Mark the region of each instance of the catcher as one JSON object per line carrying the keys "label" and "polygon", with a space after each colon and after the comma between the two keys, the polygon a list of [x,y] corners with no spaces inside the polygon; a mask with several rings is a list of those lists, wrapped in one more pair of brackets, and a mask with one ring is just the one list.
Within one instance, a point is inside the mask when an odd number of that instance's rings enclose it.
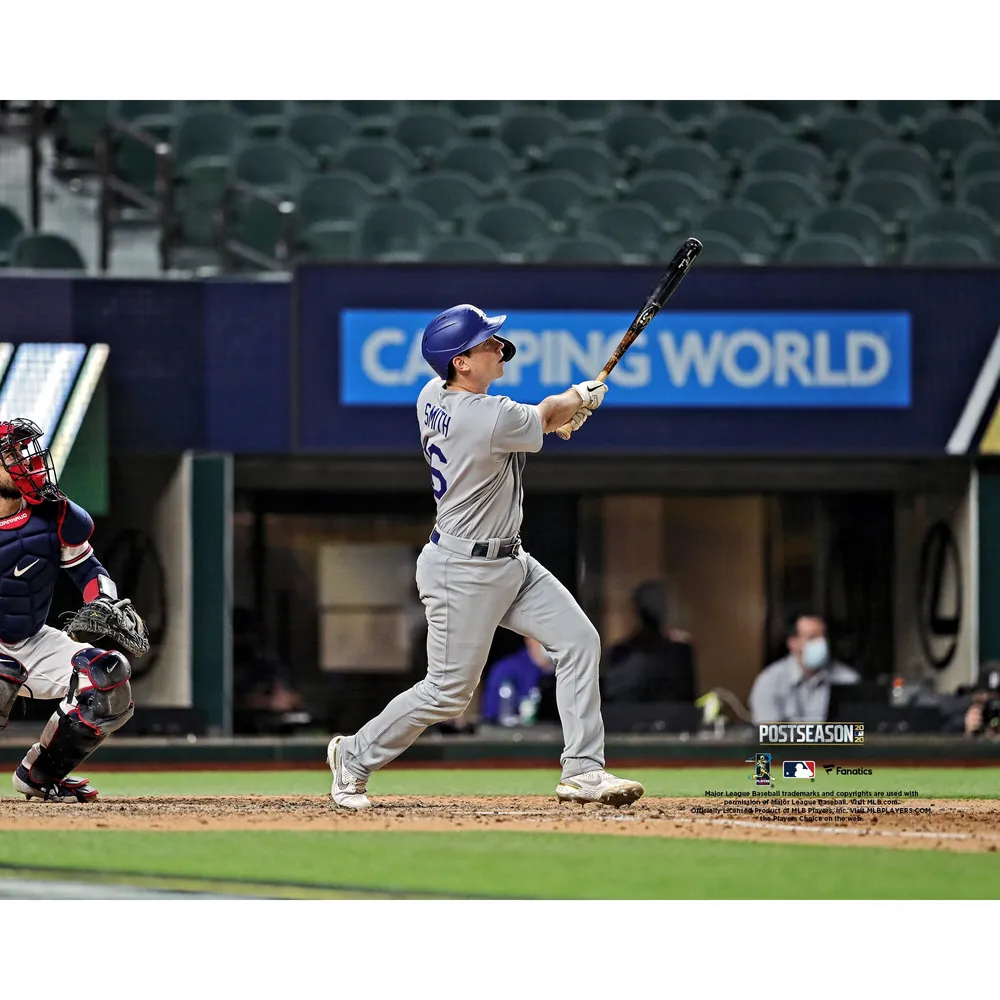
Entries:
{"label": "catcher", "polygon": [[[60,493],[49,451],[40,447],[41,429],[30,420],[19,418],[0,423],[0,731],[7,725],[16,696],[62,700],[36,743],[29,749],[12,777],[14,788],[28,797],[51,801],[91,801],[99,794],[84,778],[69,776],[110,734],[122,727],[135,713],[130,686],[131,666],[123,651],[139,657],[149,650],[146,628],[127,600],[119,600],[115,584],[94,554],[89,541],[94,526],[90,514]],[[82,591],[86,603],[60,631],[45,624],[60,567],[66,571]]]}

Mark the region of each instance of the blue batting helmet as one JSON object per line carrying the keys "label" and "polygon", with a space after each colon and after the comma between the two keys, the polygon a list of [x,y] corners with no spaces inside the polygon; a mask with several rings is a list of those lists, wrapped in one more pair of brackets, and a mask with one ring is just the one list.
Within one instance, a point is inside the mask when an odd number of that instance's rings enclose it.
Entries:
{"label": "blue batting helmet", "polygon": [[[450,308],[439,314],[427,324],[423,334],[421,348],[423,358],[440,377],[447,378],[449,362],[456,356],[496,335],[506,319],[506,315],[487,317],[478,307],[468,304],[462,304]],[[502,360],[507,361],[514,356],[516,349],[512,342],[497,336],[503,345]]]}

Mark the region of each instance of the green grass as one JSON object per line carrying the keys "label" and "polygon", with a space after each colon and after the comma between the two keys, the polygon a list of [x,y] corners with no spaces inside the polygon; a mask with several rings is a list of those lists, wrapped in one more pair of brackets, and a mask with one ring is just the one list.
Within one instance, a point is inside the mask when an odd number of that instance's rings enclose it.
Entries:
{"label": "green grass", "polygon": [[525,898],[836,898],[1000,898],[1000,858],[991,854],[952,854],[877,848],[799,846],[703,840],[481,831],[436,834],[415,832],[295,832],[262,830],[233,832],[5,831],[0,841],[0,862],[7,866],[59,866],[92,871],[130,870],[151,875],[324,886],[344,893],[347,887],[394,892]]}
{"label": "green grass", "polygon": [[[259,771],[104,772],[82,768],[104,795],[144,796],[239,795],[323,795],[329,792],[328,772],[321,760],[315,771]],[[394,769],[390,767],[371,778],[368,791],[374,796],[411,795],[552,795],[559,778],[558,770],[500,770]],[[897,768],[876,766],[872,777],[827,776],[821,769],[815,782],[778,781],[778,788],[849,791],[917,790],[922,798],[994,798],[1000,796],[1000,768]],[[753,786],[746,778],[751,766],[738,763],[726,768],[620,769],[623,774],[644,782],[648,796],[697,797],[706,791],[747,790]],[[0,795],[14,795],[9,782],[0,782]]]}

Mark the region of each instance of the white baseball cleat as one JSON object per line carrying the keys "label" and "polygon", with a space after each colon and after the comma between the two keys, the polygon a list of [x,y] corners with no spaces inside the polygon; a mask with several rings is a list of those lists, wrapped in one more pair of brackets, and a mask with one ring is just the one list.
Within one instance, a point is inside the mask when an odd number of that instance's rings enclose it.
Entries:
{"label": "white baseball cleat", "polygon": [[560,801],[584,803],[596,802],[608,805],[619,806],[630,804],[640,798],[644,793],[644,786],[638,782],[619,778],[605,770],[599,769],[562,779],[556,789],[556,796]]}
{"label": "white baseball cleat", "polygon": [[366,795],[366,779],[359,779],[350,774],[343,766],[342,756],[339,752],[339,745],[345,736],[335,736],[328,745],[327,760],[333,775],[331,790],[331,798],[336,805],[346,809],[359,810],[372,807]]}

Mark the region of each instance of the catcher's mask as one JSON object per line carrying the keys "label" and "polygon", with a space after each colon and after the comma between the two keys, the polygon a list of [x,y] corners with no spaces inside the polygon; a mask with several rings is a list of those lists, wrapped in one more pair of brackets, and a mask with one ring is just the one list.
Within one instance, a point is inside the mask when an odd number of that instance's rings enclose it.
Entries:
{"label": "catcher's mask", "polygon": [[49,450],[40,448],[39,443],[43,433],[35,423],[25,418],[15,418],[9,421],[0,422],[0,461],[10,476],[15,487],[25,498],[29,504],[39,504],[44,501],[60,499],[62,495],[58,488],[56,473]]}

